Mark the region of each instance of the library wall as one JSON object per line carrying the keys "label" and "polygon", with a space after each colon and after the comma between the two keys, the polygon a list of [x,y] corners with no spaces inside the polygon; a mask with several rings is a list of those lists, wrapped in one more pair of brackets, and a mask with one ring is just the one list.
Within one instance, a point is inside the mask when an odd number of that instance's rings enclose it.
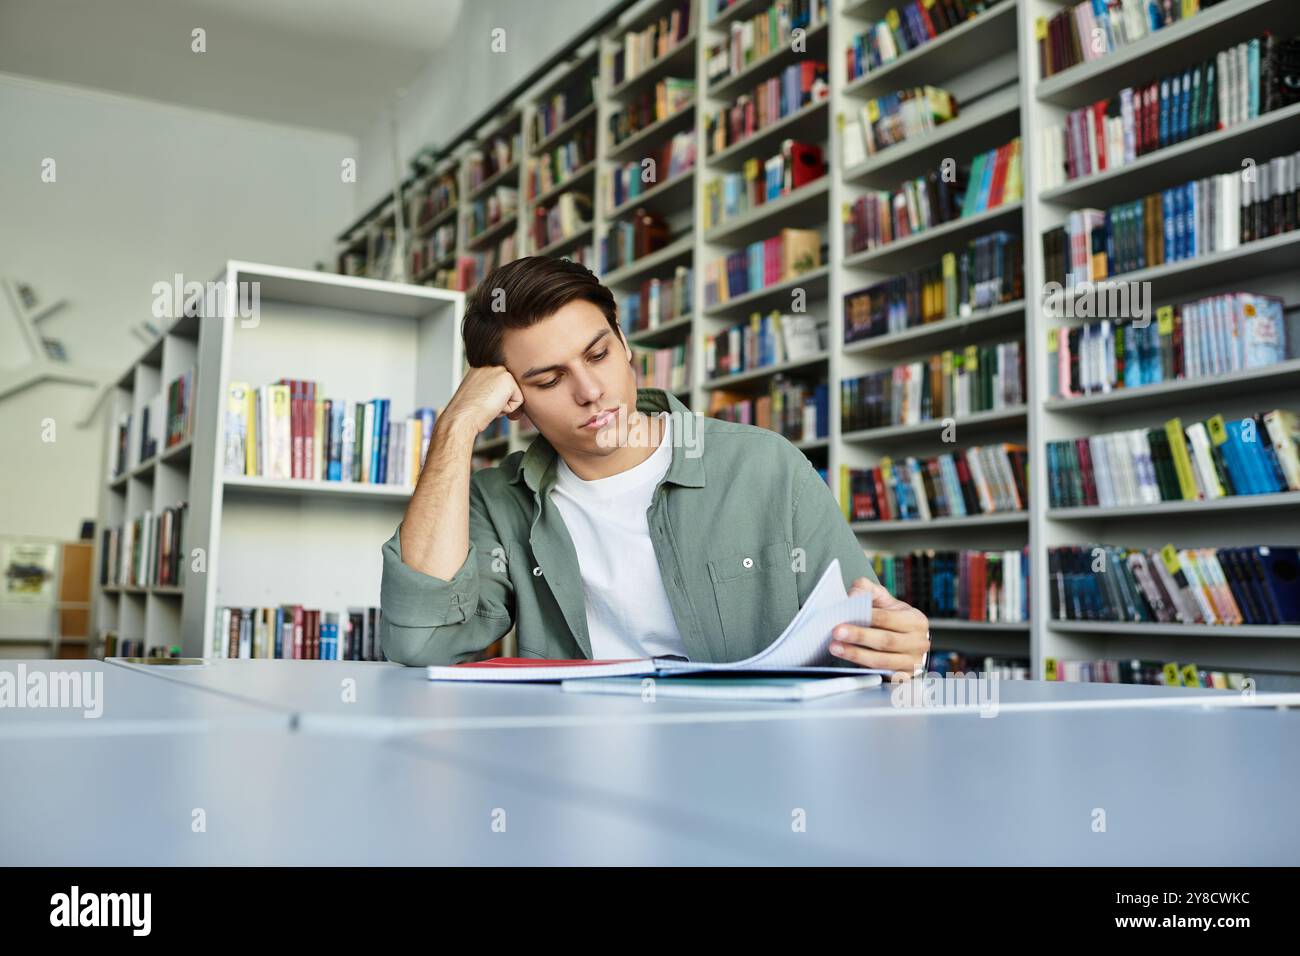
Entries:
{"label": "library wall", "polygon": [[[152,286],[178,273],[205,282],[230,256],[309,268],[330,255],[330,237],[352,212],[351,187],[340,182],[339,157],[355,153],[355,140],[341,135],[258,122],[0,75],[0,114],[6,121],[0,143],[0,203],[6,228],[0,231],[0,273],[31,284],[44,299],[67,299],[67,305],[40,325],[43,334],[64,343],[70,362],[98,368],[114,377],[145,348],[129,328],[151,318]],[[6,423],[5,459],[31,465],[0,469],[0,527],[7,533],[76,537],[82,519],[95,516],[104,429],[102,413],[88,429],[74,425],[93,397],[91,388],[51,383],[2,399]],[[6,369],[19,360],[5,337],[0,362]],[[55,419],[55,443],[42,441],[43,419]],[[42,162],[54,158],[55,183],[41,181]]]}

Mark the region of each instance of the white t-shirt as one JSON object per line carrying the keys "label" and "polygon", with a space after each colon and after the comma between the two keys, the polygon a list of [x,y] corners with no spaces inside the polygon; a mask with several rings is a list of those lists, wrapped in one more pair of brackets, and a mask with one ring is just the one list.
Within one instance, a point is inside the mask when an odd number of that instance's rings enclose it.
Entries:
{"label": "white t-shirt", "polygon": [[623,472],[597,480],[583,480],[560,458],[551,497],[562,517],[575,548],[583,581],[587,623],[593,659],[643,658],[666,655],[687,655],[669,603],[649,532],[647,512],[656,489],[667,472],[672,459],[671,418],[663,412],[664,425],[661,444],[645,461]]}

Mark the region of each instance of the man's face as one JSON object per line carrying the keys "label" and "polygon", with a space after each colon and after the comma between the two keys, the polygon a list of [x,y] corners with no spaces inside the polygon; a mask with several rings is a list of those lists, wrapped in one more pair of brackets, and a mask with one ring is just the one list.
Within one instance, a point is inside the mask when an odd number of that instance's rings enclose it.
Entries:
{"label": "man's face", "polygon": [[[604,456],[618,450],[615,442],[598,442],[599,432],[618,427],[617,409],[622,405],[630,415],[636,408],[636,383],[630,351],[620,334],[611,329],[601,309],[586,300],[574,300],[549,317],[528,328],[505,330],[502,345],[505,365],[519,384],[524,398],[523,410],[559,454]],[[586,425],[592,418],[613,409],[614,413],[599,425]]]}

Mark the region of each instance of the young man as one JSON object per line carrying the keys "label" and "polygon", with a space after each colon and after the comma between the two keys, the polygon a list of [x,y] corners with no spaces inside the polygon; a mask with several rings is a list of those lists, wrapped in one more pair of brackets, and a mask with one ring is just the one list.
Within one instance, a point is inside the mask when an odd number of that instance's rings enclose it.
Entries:
{"label": "young man", "polygon": [[[462,329],[470,370],[436,422],[424,468],[398,531],[383,546],[381,645],[389,659],[413,666],[465,662],[516,625],[521,657],[611,659],[675,654],[710,663],[743,659],[766,647],[783,631],[832,559],[838,557],[846,588],[875,595],[872,627],[846,626],[830,647],[847,665],[883,668],[911,677],[921,666],[929,647],[927,618],[882,588],[833,496],[804,455],[785,438],[767,429],[695,415],[664,390],[636,387],[631,352],[618,324],[614,296],[585,267],[565,260],[529,256],[492,271],[470,297]],[[504,412],[513,420],[526,413],[540,433],[525,451],[509,454],[499,465],[470,473],[474,438]]]}

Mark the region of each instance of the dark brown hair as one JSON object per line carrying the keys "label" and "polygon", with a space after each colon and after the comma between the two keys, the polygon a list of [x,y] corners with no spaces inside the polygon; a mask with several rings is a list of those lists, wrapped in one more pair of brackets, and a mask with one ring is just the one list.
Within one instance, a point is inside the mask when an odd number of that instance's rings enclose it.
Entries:
{"label": "dark brown hair", "polygon": [[617,317],[617,306],[612,293],[584,266],[566,259],[533,256],[518,259],[492,270],[468,296],[462,328],[466,357],[471,367],[504,364],[502,345],[504,330],[527,328],[553,315],[570,302],[581,299],[590,302],[600,308],[616,335],[620,332]]}

